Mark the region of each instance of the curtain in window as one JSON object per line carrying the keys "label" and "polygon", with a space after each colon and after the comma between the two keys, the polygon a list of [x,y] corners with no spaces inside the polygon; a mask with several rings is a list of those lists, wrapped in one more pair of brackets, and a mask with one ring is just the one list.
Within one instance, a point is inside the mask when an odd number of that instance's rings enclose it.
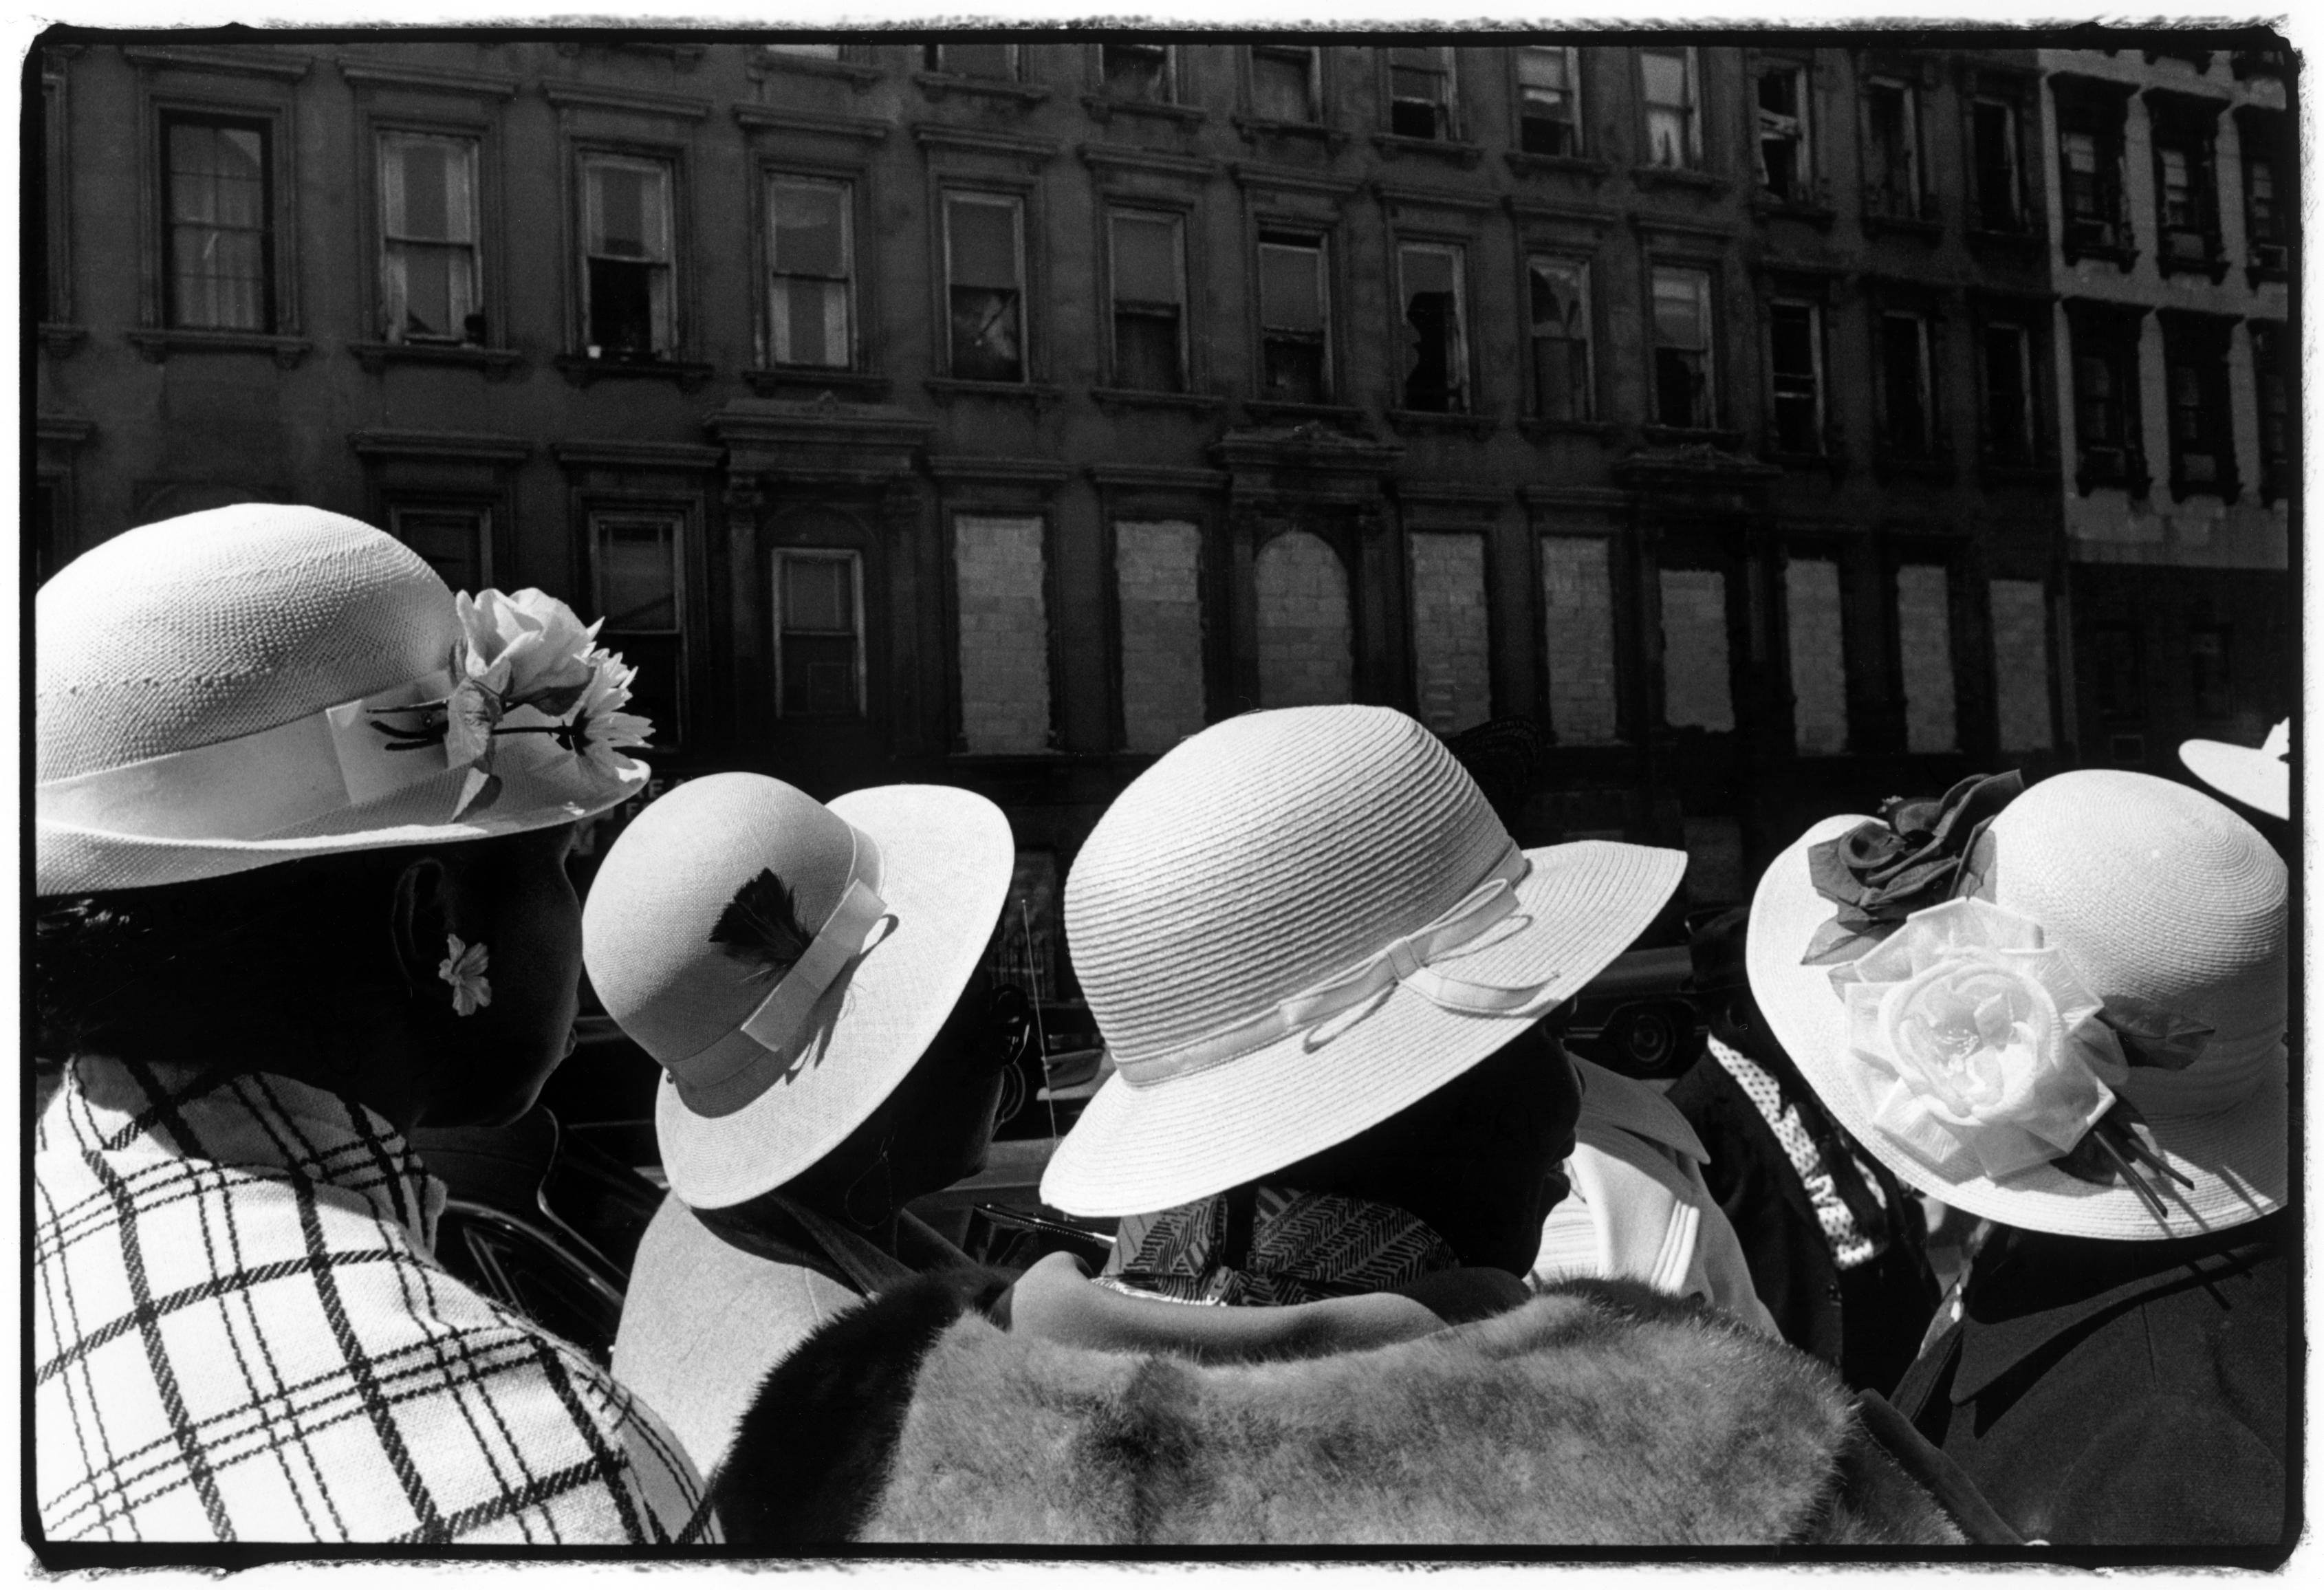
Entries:
{"label": "curtain in window", "polygon": [[770,325],[772,359],[778,363],[844,368],[853,363],[849,303],[853,261],[844,188],[836,185],[779,181],[769,185],[771,270]]}
{"label": "curtain in window", "polygon": [[585,198],[590,343],[610,352],[650,354],[665,354],[673,346],[671,308],[669,177],[666,168],[641,163],[604,161],[588,166]]}
{"label": "curtain in window", "polygon": [[1025,379],[1022,349],[1021,294],[1018,247],[1019,214],[1014,204],[954,197],[946,207],[953,375],[971,379],[1020,381]]}
{"label": "curtain in window", "polygon": [[168,127],[172,324],[190,327],[263,331],[270,329],[266,299],[266,134],[257,128],[176,122]]}
{"label": "curtain in window", "polygon": [[445,340],[464,336],[467,319],[477,308],[473,143],[467,141],[391,134],[382,139],[381,182],[384,247],[382,287],[383,334],[391,343],[410,338]]}

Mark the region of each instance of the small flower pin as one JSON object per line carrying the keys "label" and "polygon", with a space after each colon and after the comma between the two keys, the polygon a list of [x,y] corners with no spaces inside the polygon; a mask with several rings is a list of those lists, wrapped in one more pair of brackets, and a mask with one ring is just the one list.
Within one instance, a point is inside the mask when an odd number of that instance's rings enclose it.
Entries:
{"label": "small flower pin", "polygon": [[491,988],[485,974],[489,960],[487,948],[482,942],[466,946],[456,934],[447,934],[447,957],[438,964],[438,977],[452,988],[455,1013],[461,1016],[470,1016],[492,1002]]}

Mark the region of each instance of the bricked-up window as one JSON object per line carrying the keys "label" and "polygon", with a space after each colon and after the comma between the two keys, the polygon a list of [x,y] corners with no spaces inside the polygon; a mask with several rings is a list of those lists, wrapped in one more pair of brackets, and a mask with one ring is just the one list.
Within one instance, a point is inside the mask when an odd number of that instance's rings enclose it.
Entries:
{"label": "bricked-up window", "polygon": [[2181,98],[2155,96],[2149,98],[2157,212],[2158,259],[2163,267],[2203,268],[2220,253],[2213,150],[2217,113]]}
{"label": "bricked-up window", "polygon": [[1638,51],[1646,116],[1646,165],[1693,169],[1702,162],[1697,53],[1693,47],[1643,49]]}
{"label": "bricked-up window", "polygon": [[682,515],[673,512],[593,512],[590,520],[596,611],[604,617],[598,643],[619,653],[639,671],[632,688],[634,709],[653,720],[655,747],[669,750],[682,743],[685,652]]}
{"label": "bricked-up window", "polygon": [[1554,156],[1572,156],[1582,153],[1582,126],[1578,49],[1566,46],[1527,46],[1516,52],[1519,92],[1519,147],[1525,152]]}
{"label": "bricked-up window", "polygon": [[2286,328],[2279,323],[2251,322],[2258,450],[2261,467],[2260,491],[2264,500],[2272,503],[2287,494],[2292,481],[2291,344]]}
{"label": "bricked-up window", "polygon": [[1697,727],[1719,733],[1734,730],[1725,575],[1718,570],[1665,568],[1659,571],[1662,614],[1665,721],[1674,728]]}
{"label": "bricked-up window", "polygon": [[813,59],[835,60],[841,58],[842,47],[836,43],[785,42],[763,44],[761,48],[771,52],[794,55]]}
{"label": "bricked-up window", "polygon": [[947,195],[945,207],[946,272],[949,296],[951,374],[965,379],[1018,382],[1025,381],[1022,207],[1013,196],[954,192]]}
{"label": "bricked-up window", "polygon": [[1121,709],[1126,748],[1133,752],[1161,753],[1204,726],[1205,697],[1199,527],[1185,521],[1123,521],[1115,523],[1115,570],[1120,631]]}
{"label": "bricked-up window", "polygon": [[1453,56],[1450,46],[1391,47],[1389,56],[1390,131],[1398,136],[1444,142],[1456,137]]}
{"label": "bricked-up window", "polygon": [[1617,670],[1609,540],[1602,537],[1547,535],[1540,542],[1551,727],[1562,745],[1610,744],[1618,740]]}
{"label": "bricked-up window", "polygon": [[1972,102],[1971,116],[1977,225],[1987,231],[2015,233],[2026,229],[2018,106],[2009,100],[1980,97]]}
{"label": "bricked-up window", "polygon": [[172,327],[272,332],[275,323],[271,127],[265,123],[173,115],[164,117],[161,129],[168,188],[164,271],[166,323]]}
{"label": "bricked-up window", "polygon": [[1310,532],[1293,530],[1275,535],[1259,549],[1253,566],[1261,708],[1345,703],[1352,699],[1352,634],[1346,570],[1332,547]]}
{"label": "bricked-up window", "polygon": [[1527,261],[1531,327],[1531,350],[1536,411],[1541,418],[1587,422],[1594,418],[1589,267],[1585,261],[1536,254]]}
{"label": "bricked-up window", "polygon": [[2051,749],[2054,742],[2051,702],[2051,674],[2047,601],[2043,584],[2038,580],[1994,579],[1988,588],[1994,656],[1998,748],[2004,753]]}
{"label": "bricked-up window", "polygon": [[1050,746],[1051,695],[1044,520],[1035,517],[963,516],[954,518],[961,735],[971,754],[1020,754],[1045,751]]}
{"label": "bricked-up window", "polygon": [[1795,749],[1800,755],[1839,755],[1848,750],[1847,698],[1841,591],[1838,563],[1827,558],[1792,558],[1785,564],[1785,602]]}
{"label": "bricked-up window", "polygon": [[642,358],[668,357],[675,348],[671,202],[672,171],[668,162],[610,154],[593,154],[584,157],[586,338],[592,356]]}
{"label": "bricked-up window", "polygon": [[1821,307],[1812,302],[1777,299],[1769,306],[1770,361],[1775,447],[1781,452],[1797,455],[1821,455],[1824,450],[1824,418],[1821,318]]}
{"label": "bricked-up window", "polygon": [[1333,390],[1328,326],[1329,294],[1326,242],[1322,236],[1271,232],[1259,234],[1259,257],[1263,392],[1271,400],[1309,403],[1328,402]]}
{"label": "bricked-up window", "polygon": [[2122,171],[2126,108],[2124,94],[2113,87],[2084,79],[2052,78],[2057,116],[2064,243],[2070,262],[2082,252],[2119,253],[2131,247],[2131,233],[2124,206]]}
{"label": "bricked-up window", "polygon": [[2246,229],[2250,268],[2264,275],[2287,272],[2293,232],[2290,173],[2292,169],[2287,147],[2289,124],[2284,112],[2247,106],[2236,111],[2243,173]]}
{"label": "bricked-up window", "polygon": [[1992,463],[2013,466],[2029,466],[2034,461],[2035,444],[2032,341],[2026,326],[2014,322],[1992,322],[1983,326],[1982,344],[1986,435],[1988,457]]}
{"label": "bricked-up window", "polygon": [[1929,321],[1922,313],[1890,310],[1880,317],[1881,414],[1885,446],[1894,457],[1924,461],[1933,455]]}
{"label": "bricked-up window", "polygon": [[2200,492],[2234,499],[2237,484],[2234,447],[2227,358],[2230,320],[2166,313],[2162,317],[2171,450],[2171,483],[2175,497]]}
{"label": "bricked-up window", "polygon": [[1653,323],[1653,418],[1659,426],[1706,429],[1716,423],[1712,397],[1713,355],[1710,274],[1703,270],[1674,266],[1655,266],[1652,271]]}
{"label": "bricked-up window", "polygon": [[1407,409],[1430,412],[1467,412],[1470,405],[1463,249],[1454,244],[1406,243],[1398,249],[1398,270],[1406,333],[1406,360],[1402,404]]}
{"label": "bricked-up window", "polygon": [[783,176],[769,178],[766,198],[770,269],[768,355],[772,363],[844,369],[853,364],[853,255],[849,185]]}
{"label": "bricked-up window", "polygon": [[784,718],[852,718],[864,712],[862,612],[860,557],[853,550],[782,549],[774,557],[775,599],[779,626],[777,690],[778,712]]}
{"label": "bricked-up window", "polygon": [[926,45],[926,66],[928,70],[955,75],[1001,79],[1016,79],[1020,72],[1020,47],[1015,44],[945,42]]}
{"label": "bricked-up window", "polygon": [[477,139],[386,132],[380,136],[380,184],[383,254],[382,262],[382,335],[390,342],[482,342],[476,185]]}
{"label": "bricked-up window", "polygon": [[2098,623],[2092,629],[2093,676],[2094,693],[2102,718],[2117,721],[2143,719],[2145,713],[2143,637],[2136,624],[2117,621]]}
{"label": "bricked-up window", "polygon": [[2086,492],[2096,484],[2123,485],[2143,492],[2147,473],[2140,432],[2136,317],[2085,302],[2068,306],[2072,357],[2079,489]]}
{"label": "bricked-up window", "polygon": [[1757,75],[1757,141],[1759,184],[1762,191],[1779,201],[1796,202],[1807,200],[1812,172],[1809,137],[1809,71],[1803,65],[1786,63],[1763,67]]}
{"label": "bricked-up window", "polygon": [[1109,214],[1115,384],[1127,389],[1163,391],[1183,391],[1185,384],[1184,290],[1181,220],[1174,215],[1124,211]]}
{"label": "bricked-up window", "polygon": [[1154,103],[1171,103],[1176,98],[1175,51],[1166,44],[1135,42],[1101,45],[1101,72],[1105,94],[1115,98]]}
{"label": "bricked-up window", "polygon": [[478,592],[492,584],[490,550],[492,519],[490,508],[442,505],[397,506],[390,510],[390,533],[419,554],[453,592]]}
{"label": "bricked-up window", "polygon": [[1314,47],[1259,45],[1250,47],[1250,84],[1253,113],[1261,118],[1299,124],[1314,124],[1322,121],[1321,51]]}
{"label": "bricked-up window", "polygon": [[1432,730],[1449,734],[1472,726],[1491,716],[1485,538],[1479,534],[1413,532],[1407,535],[1416,716]]}
{"label": "bricked-up window", "polygon": [[1959,749],[1950,612],[1950,573],[1944,565],[1906,564],[1896,570],[1898,645],[1906,720],[1906,749],[1912,755],[1948,752]]}
{"label": "bricked-up window", "polygon": [[2228,625],[2199,623],[2189,627],[2190,679],[2197,716],[2214,720],[2232,718],[2236,706],[2232,676],[2232,630]]}
{"label": "bricked-up window", "polygon": [[1901,78],[1873,78],[1865,87],[1868,142],[1866,160],[1867,211],[1891,218],[1914,219],[1923,216],[1923,162],[1918,89]]}

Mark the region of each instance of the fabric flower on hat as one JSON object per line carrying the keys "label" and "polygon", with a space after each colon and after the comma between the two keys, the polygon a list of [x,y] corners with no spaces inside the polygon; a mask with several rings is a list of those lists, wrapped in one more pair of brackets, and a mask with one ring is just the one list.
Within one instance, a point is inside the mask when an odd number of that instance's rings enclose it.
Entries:
{"label": "fabric flower on hat", "polygon": [[1964,779],[1938,799],[1892,799],[1883,803],[1878,818],[1809,850],[1811,878],[1817,891],[1840,909],[1813,934],[1802,964],[1824,965],[1855,957],[1892,933],[1914,912],[1970,891],[1977,887],[1978,843],[1992,817],[2024,790],[2023,776],[2015,771]]}
{"label": "fabric flower on hat", "polygon": [[631,700],[630,685],[637,670],[624,664],[618,654],[600,653],[597,666],[580,698],[566,741],[590,764],[609,777],[620,777],[635,764],[622,751],[647,744],[652,727],[648,718],[619,710]]}
{"label": "fabric flower on hat", "polygon": [[530,704],[554,717],[570,709],[588,686],[595,671],[595,637],[599,625],[584,626],[569,607],[536,588],[526,588],[511,596],[488,589],[473,599],[464,592],[456,600],[463,637],[458,669],[466,677],[481,683],[512,704]]}
{"label": "fabric flower on hat", "polygon": [[1856,1083],[1874,1123],[1894,1141],[1944,1174],[2001,1180],[2072,1150],[2116,1101],[2112,1089],[2128,1070],[2116,1037],[2100,1019],[2102,1001],[2081,979],[2062,951],[2045,947],[2040,924],[1982,899],[1961,898],[1915,912],[1868,954],[1830,975],[1846,1006],[1849,1051],[1864,1064]]}

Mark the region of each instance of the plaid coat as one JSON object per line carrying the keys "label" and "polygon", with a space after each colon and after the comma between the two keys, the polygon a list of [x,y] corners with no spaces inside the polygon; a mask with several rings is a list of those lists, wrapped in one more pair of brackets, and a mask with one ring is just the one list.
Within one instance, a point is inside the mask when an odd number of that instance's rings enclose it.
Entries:
{"label": "plaid coat", "polygon": [[661,1423],[576,1349],[475,1293],[433,1264],[432,1241],[445,1191],[386,1122],[354,1102],[281,1077],[77,1060],[37,1126],[34,1173],[35,1490],[42,1530],[50,1540],[474,1543],[545,1546],[678,1543],[698,1528],[699,1478]]}

